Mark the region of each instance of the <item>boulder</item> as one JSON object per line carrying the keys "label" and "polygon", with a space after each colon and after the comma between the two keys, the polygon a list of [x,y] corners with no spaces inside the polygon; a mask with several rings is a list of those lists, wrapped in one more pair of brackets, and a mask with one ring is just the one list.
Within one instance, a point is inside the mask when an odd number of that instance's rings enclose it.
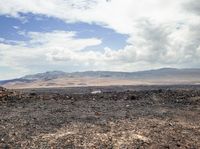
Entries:
{"label": "boulder", "polygon": [[5,88],[1,87],[0,88],[0,98],[6,96],[6,94],[7,90]]}
{"label": "boulder", "polygon": [[5,91],[6,89],[0,86],[0,91]]}

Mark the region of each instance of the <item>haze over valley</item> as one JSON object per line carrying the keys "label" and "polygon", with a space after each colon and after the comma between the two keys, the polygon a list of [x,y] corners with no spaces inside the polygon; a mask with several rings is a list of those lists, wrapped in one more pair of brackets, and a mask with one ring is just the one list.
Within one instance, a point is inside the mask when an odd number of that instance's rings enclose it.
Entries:
{"label": "haze over valley", "polygon": [[31,75],[27,75],[23,77],[9,80],[0,81],[0,85],[9,88],[32,88],[65,87],[89,86],[102,86],[125,85],[179,85],[189,84],[191,85],[200,84],[200,69],[185,69],[165,68],[161,68],[163,69],[152,70],[133,72],[123,72],[101,71],[92,71],[78,72],[68,73],[60,71],[53,71],[42,73],[35,74]]}

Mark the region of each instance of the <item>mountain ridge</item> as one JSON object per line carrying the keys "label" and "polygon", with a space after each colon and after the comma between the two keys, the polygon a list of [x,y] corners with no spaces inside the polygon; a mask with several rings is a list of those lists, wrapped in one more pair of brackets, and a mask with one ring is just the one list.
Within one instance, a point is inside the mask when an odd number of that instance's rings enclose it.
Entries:
{"label": "mountain ridge", "polygon": [[164,83],[170,83],[168,82],[175,83],[184,83],[188,82],[195,83],[199,83],[200,81],[200,69],[196,68],[186,68],[182,69],[174,68],[159,68],[161,69],[156,69],[140,71],[132,72],[109,71],[91,71],[75,72],[53,71],[47,71],[47,72],[28,75],[19,78],[8,80],[4,80],[0,81],[0,85],[3,86],[14,86],[18,85],[24,86],[34,84],[37,86],[36,84],[40,84],[40,86],[55,86],[59,85],[61,86],[65,86],[64,82],[65,84],[66,82],[66,86],[72,85],[83,85],[87,86],[89,81],[91,84],[91,79],[93,85],[98,84],[96,83],[101,84],[97,81],[100,80],[105,83],[110,81],[110,84],[107,85],[114,85],[111,83],[116,82],[114,83],[115,85],[118,81],[122,85],[123,85],[123,81],[124,79],[124,85],[128,84],[126,83],[125,82],[133,82],[132,84],[136,83],[141,82],[141,84],[146,83],[153,83],[151,82],[159,83],[163,82]]}

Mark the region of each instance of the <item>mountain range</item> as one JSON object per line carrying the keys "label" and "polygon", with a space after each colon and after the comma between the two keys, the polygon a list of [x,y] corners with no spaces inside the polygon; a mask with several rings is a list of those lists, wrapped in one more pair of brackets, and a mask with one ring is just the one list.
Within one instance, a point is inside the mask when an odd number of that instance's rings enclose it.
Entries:
{"label": "mountain range", "polygon": [[162,68],[160,69],[143,71],[131,72],[124,72],[102,71],[95,71],[75,72],[69,73],[61,71],[52,71],[30,75],[27,75],[23,77],[9,80],[4,80],[0,81],[0,85],[4,87],[11,88],[34,88],[51,87],[86,86],[91,86],[124,85],[147,85],[160,84],[164,85],[169,84],[200,84],[200,69],[186,69],[166,68]]}

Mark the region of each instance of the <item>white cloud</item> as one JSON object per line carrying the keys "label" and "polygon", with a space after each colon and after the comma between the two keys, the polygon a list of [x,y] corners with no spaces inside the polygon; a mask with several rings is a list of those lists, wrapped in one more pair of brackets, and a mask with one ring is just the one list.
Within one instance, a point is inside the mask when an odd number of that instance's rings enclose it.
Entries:
{"label": "white cloud", "polygon": [[54,32],[46,33],[32,32],[28,32],[28,36],[32,39],[27,43],[27,46],[33,45],[34,47],[38,47],[47,51],[51,49],[60,49],[67,50],[78,51],[90,46],[93,46],[101,44],[101,40],[99,39],[94,38],[84,39],[79,39],[75,37],[77,33],[73,32],[57,31],[52,31]]}
{"label": "white cloud", "polygon": [[[127,46],[117,51],[107,48],[100,52],[94,51],[83,51],[87,47],[101,44],[101,40],[95,38],[85,39],[75,38],[76,34],[75,32],[56,31],[48,33],[41,33],[29,32],[25,34],[31,38],[30,42],[18,43],[15,46],[7,44],[0,45],[2,50],[8,47],[6,52],[0,52],[15,61],[16,57],[21,57],[15,62],[18,63],[20,59],[33,61],[38,60],[45,61],[43,65],[55,64],[63,67],[76,65],[80,70],[91,69],[117,70],[130,71],[154,68],[159,67],[198,67],[200,64],[199,55],[200,57],[200,15],[198,7],[200,5],[200,1],[196,0],[139,0],[113,0],[109,1],[99,0],[48,0],[48,2],[43,0],[31,0],[27,1],[15,0],[0,0],[0,14],[19,18],[23,18],[23,13],[30,13],[58,18],[66,22],[79,22],[94,23],[114,30],[119,33],[128,35]],[[19,64],[23,65],[24,61]]]}
{"label": "white cloud", "polygon": [[19,28],[19,26],[13,26],[14,29],[18,30]]}
{"label": "white cloud", "polygon": [[[96,38],[82,39],[76,37],[76,32],[54,31],[52,32],[44,33],[34,32],[30,32],[23,34],[31,39],[28,41],[12,41],[16,43],[13,44],[6,40],[2,39],[3,43],[0,43],[0,67],[7,67],[11,69],[14,68],[20,69],[24,69],[23,72],[27,73],[27,71],[34,71],[40,68],[47,69],[51,67],[51,65],[56,65],[51,68],[53,69],[57,69],[57,64],[60,64],[61,61],[63,66],[70,65],[73,63],[67,61],[67,59],[72,60],[81,60],[82,54],[82,50],[89,46],[93,46],[101,44],[101,40]],[[91,56],[88,52],[88,58]]]}
{"label": "white cloud", "polygon": [[21,13],[31,13],[44,15],[61,19],[67,22],[72,22],[81,21],[89,23],[98,23],[116,30],[121,33],[125,33],[129,34],[134,32],[134,26],[137,20],[144,19],[149,19],[157,23],[166,23],[176,21],[181,21],[184,19],[191,17],[191,13],[189,16],[182,8],[182,5],[192,0],[167,0],[169,1],[161,0],[140,0],[140,3],[136,0],[113,0],[108,2],[105,0],[48,0],[48,2],[43,0],[31,0],[27,1],[15,0],[0,0],[0,14],[9,15],[15,17],[22,17]]}

